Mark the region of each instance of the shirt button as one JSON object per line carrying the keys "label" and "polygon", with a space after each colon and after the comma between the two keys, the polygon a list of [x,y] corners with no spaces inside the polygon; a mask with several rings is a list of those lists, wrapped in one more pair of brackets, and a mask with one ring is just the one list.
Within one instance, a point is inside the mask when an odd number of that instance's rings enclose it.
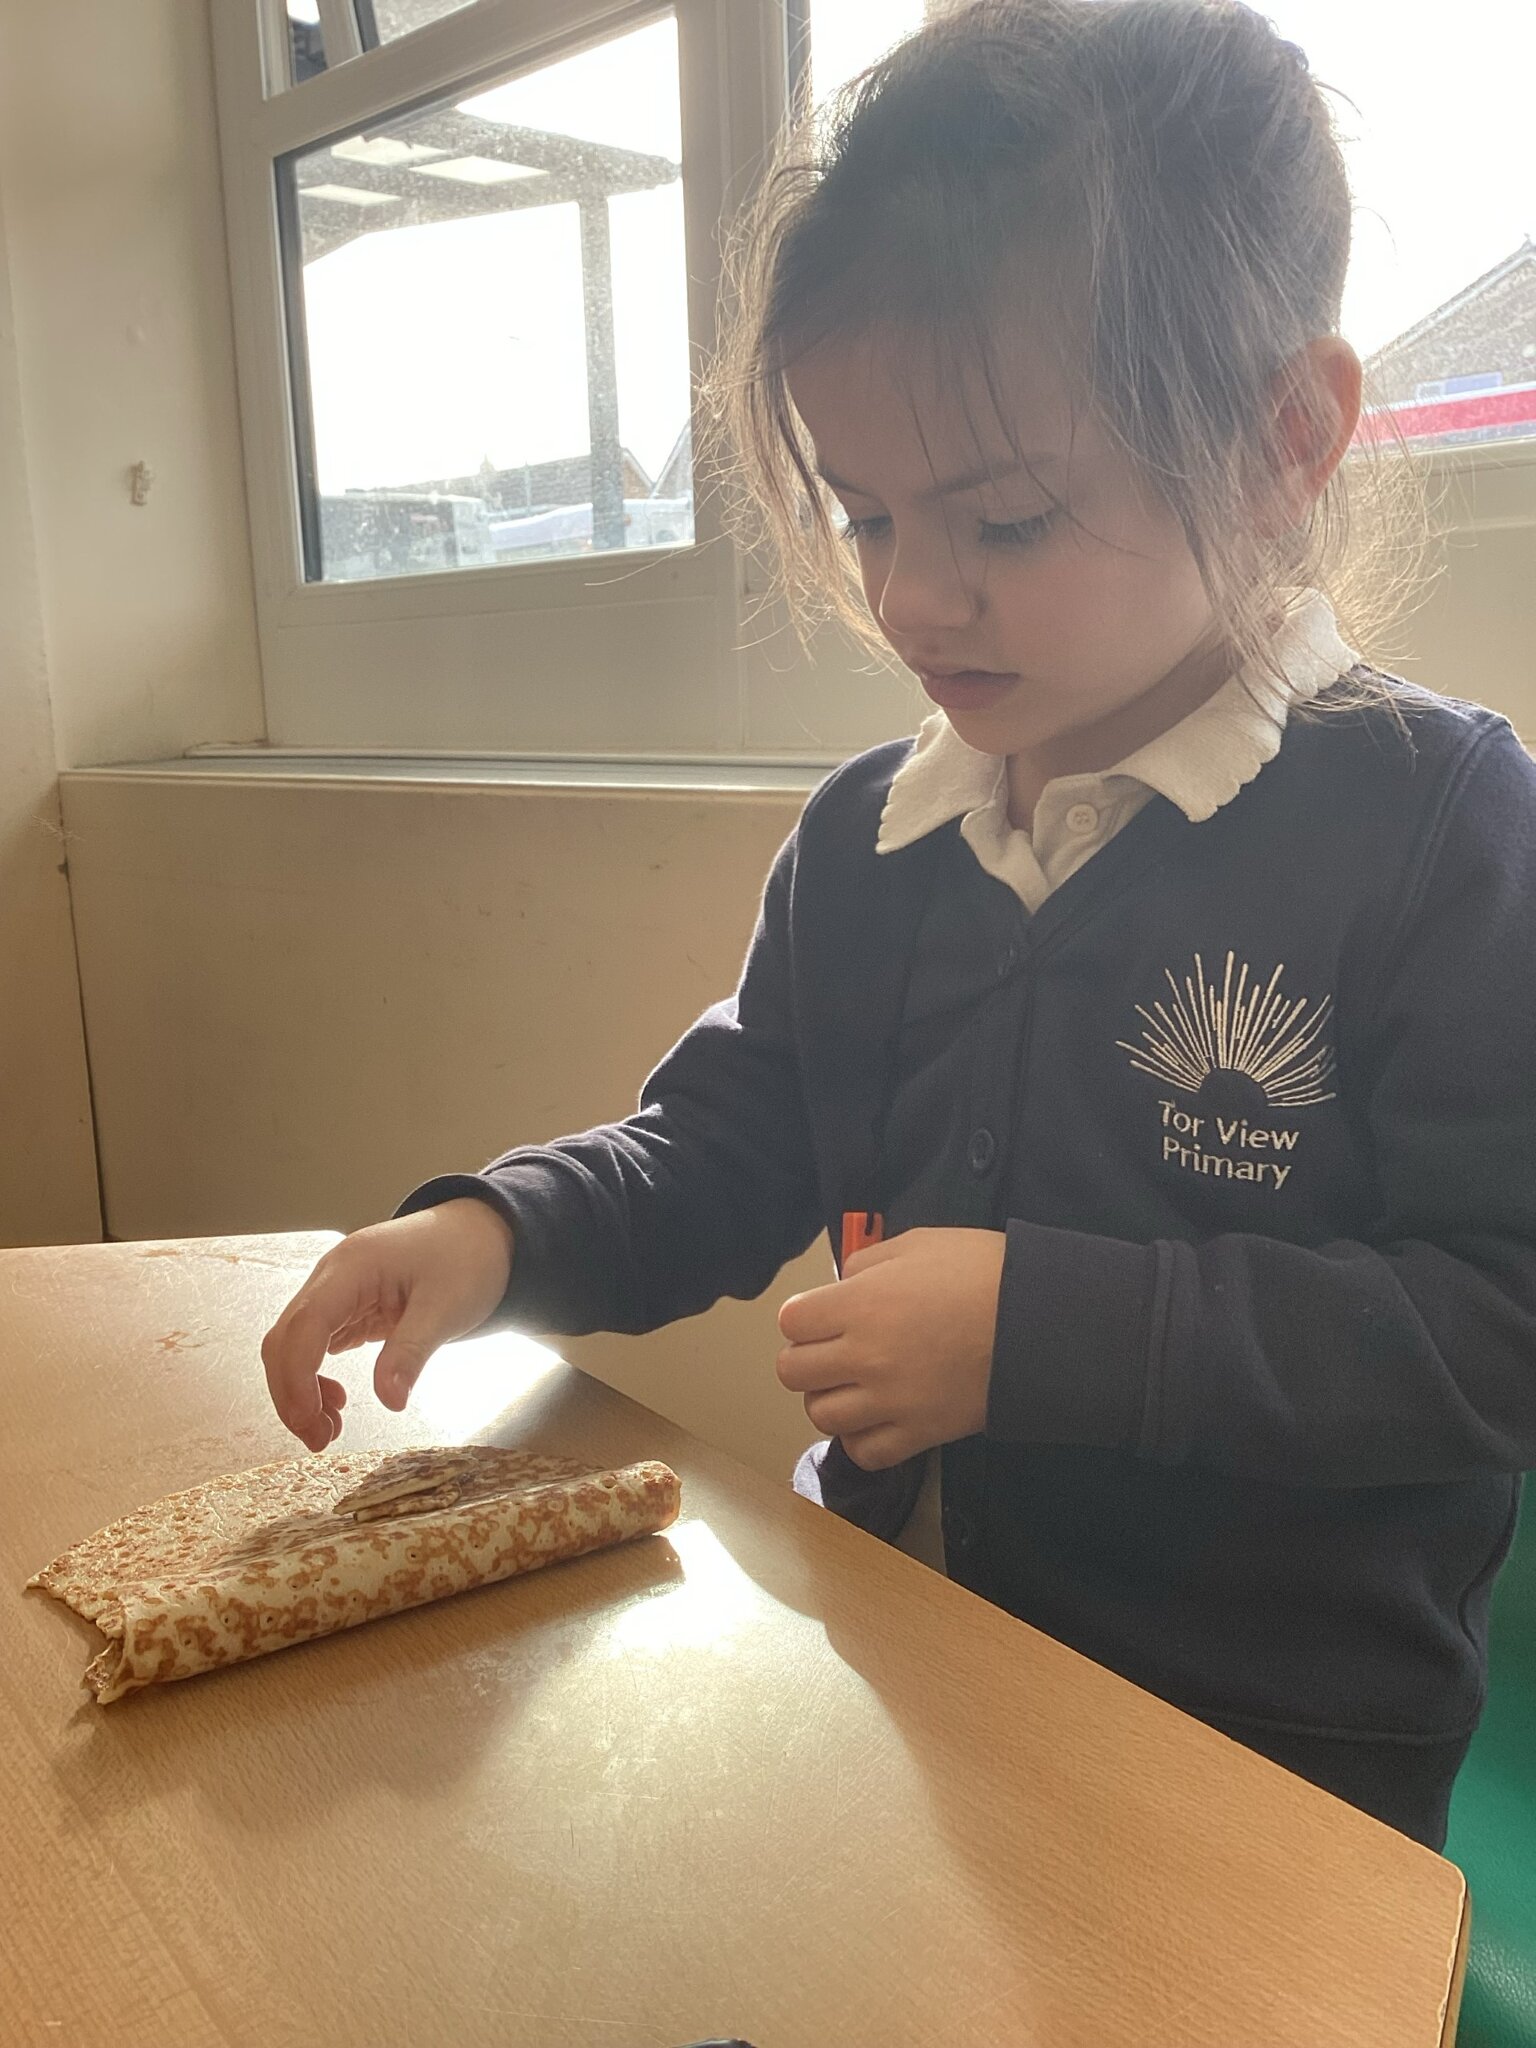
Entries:
{"label": "shirt button", "polygon": [[1066,813],[1066,823],[1073,833],[1084,834],[1091,832],[1098,826],[1100,814],[1097,808],[1090,804],[1081,802],[1071,806]]}
{"label": "shirt button", "polygon": [[996,1143],[992,1132],[985,1128],[978,1128],[970,1137],[967,1154],[968,1163],[972,1172],[978,1176],[984,1176],[992,1167],[996,1154]]}
{"label": "shirt button", "polygon": [[961,1557],[973,1547],[976,1539],[976,1528],[970,1517],[955,1508],[945,1507],[941,1514],[941,1530],[946,1552]]}
{"label": "shirt button", "polygon": [[1019,948],[1017,942],[1011,941],[998,952],[996,963],[996,975],[999,980],[1004,980],[1012,973],[1018,962]]}

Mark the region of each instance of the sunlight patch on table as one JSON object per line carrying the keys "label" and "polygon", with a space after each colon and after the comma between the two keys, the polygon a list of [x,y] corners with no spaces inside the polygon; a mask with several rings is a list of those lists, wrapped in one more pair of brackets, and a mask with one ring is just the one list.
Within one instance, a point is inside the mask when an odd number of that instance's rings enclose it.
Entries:
{"label": "sunlight patch on table", "polygon": [[426,1366],[411,1398],[411,1409],[450,1441],[464,1441],[491,1422],[511,1404],[527,1395],[563,1361],[555,1350],[509,1331],[464,1339],[440,1350]]}
{"label": "sunlight patch on table", "polygon": [[683,1584],[640,1595],[610,1618],[606,1631],[606,1648],[614,1656],[639,1652],[659,1655],[686,1648],[728,1651],[746,1624],[761,1617],[768,1602],[758,1586],[738,1567],[705,1522],[685,1519],[664,1532],[683,1567]]}

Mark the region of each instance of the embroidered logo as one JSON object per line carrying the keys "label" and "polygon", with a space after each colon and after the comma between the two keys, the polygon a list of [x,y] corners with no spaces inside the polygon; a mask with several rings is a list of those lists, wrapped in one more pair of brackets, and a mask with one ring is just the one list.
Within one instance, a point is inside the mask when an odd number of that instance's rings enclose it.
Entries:
{"label": "embroidered logo", "polygon": [[1297,1107],[1332,1100],[1335,1065],[1331,1047],[1322,1035],[1334,1009],[1331,997],[1311,1005],[1305,997],[1288,999],[1279,987],[1284,965],[1276,966],[1267,983],[1228,952],[1221,986],[1207,979],[1201,955],[1194,955],[1194,972],[1180,986],[1171,970],[1165,970],[1173,1002],[1136,1007],[1145,1024],[1141,1045],[1117,1042],[1131,1057],[1131,1065],[1187,1094],[1198,1094],[1210,1076],[1228,1072],[1248,1077],[1272,1107]]}
{"label": "embroidered logo", "polygon": [[[1208,977],[1201,954],[1181,981],[1165,969],[1171,1000],[1136,1006],[1144,1027],[1139,1042],[1117,1041],[1132,1067],[1164,1084],[1174,1095],[1161,1101],[1161,1157],[1166,1166],[1199,1175],[1255,1183],[1279,1193],[1292,1173],[1298,1128],[1270,1121],[1265,1112],[1306,1107],[1334,1100],[1335,1058],[1327,1031],[1334,1001],[1289,995],[1282,987],[1283,963],[1265,978],[1228,951],[1220,981]],[[1176,1097],[1193,1098],[1193,1107],[1182,1107]]]}

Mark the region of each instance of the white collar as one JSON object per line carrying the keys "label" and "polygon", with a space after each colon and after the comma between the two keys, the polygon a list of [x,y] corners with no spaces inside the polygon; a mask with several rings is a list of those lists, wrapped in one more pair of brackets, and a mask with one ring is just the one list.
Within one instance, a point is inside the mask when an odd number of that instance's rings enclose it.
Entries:
{"label": "white collar", "polygon": [[[1291,707],[1310,700],[1356,665],[1359,658],[1340,637],[1332,608],[1323,594],[1312,590],[1285,616],[1271,647],[1285,686],[1265,663],[1251,662],[1175,726],[1115,764],[1096,779],[1127,778],[1169,799],[1194,823],[1207,819],[1239,793],[1278,752]],[[949,822],[1006,799],[1004,759],[969,748],[941,712],[924,722],[912,753],[894,778],[882,812],[876,850],[884,854],[908,845]]]}

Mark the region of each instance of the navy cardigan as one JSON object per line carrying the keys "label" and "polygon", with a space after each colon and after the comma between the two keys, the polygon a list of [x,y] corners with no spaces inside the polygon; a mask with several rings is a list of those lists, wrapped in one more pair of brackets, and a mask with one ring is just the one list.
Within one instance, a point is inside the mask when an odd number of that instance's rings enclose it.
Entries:
{"label": "navy cardigan", "polygon": [[[768,1287],[781,1265],[852,1208],[883,1208],[891,1230],[927,1223],[1007,1229],[986,1434],[943,1451],[944,1537],[951,1576],[1152,1689],[1225,1726],[1424,1745],[1464,1741],[1482,1705],[1487,1588],[1511,1538],[1520,1474],[1536,1457],[1536,772],[1501,718],[1389,683],[1390,703],[1294,720],[1277,757],[1231,804],[1197,825],[1158,797],[1031,917],[947,827],[889,856],[875,853],[878,819],[905,742],[854,759],[817,790],[772,870],[738,992],[706,1013],[651,1075],[635,1116],[417,1189],[405,1209],[471,1193],[498,1206],[517,1234],[505,1320],[542,1332],[642,1331]],[[894,1533],[914,1497],[919,1467],[864,1475],[835,1447],[818,1446],[799,1483],[882,1535]]]}

